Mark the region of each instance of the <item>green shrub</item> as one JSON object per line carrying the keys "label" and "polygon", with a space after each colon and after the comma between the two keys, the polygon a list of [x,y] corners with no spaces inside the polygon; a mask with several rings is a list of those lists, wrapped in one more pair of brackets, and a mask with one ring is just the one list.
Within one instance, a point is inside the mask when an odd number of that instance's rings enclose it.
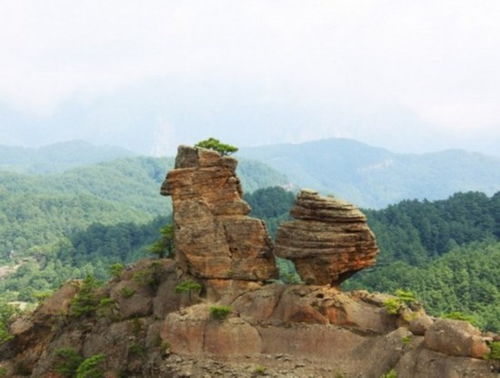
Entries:
{"label": "green shrub", "polygon": [[0,367],[0,377],[6,377],[7,375],[7,369],[3,367]]}
{"label": "green shrub", "polygon": [[110,275],[114,278],[119,278],[121,275],[125,267],[123,264],[119,263],[115,263],[110,266],[109,271]]}
{"label": "green shrub", "polygon": [[55,356],[57,357],[55,367],[56,372],[57,372],[65,377],[70,378],[74,377],[79,366],[82,362],[84,360],[82,356],[72,348],[60,348],[55,351]]}
{"label": "green shrub", "polygon": [[79,366],[76,372],[76,378],[104,378],[103,371],[101,366],[104,361],[106,356],[102,354],[98,354],[90,357],[84,360]]}
{"label": "green shrub", "polygon": [[132,297],[135,293],[136,291],[134,289],[126,287],[123,287],[120,292],[123,298],[128,298]]}
{"label": "green shrub", "polygon": [[202,289],[202,286],[198,283],[191,280],[186,280],[176,286],[175,291],[177,293],[183,293],[187,292],[190,293],[193,291],[198,291]]}
{"label": "green shrub", "polygon": [[476,319],[473,315],[464,314],[464,313],[457,311],[452,311],[454,312],[444,313],[446,314],[441,314],[441,317],[445,319],[459,320],[466,321],[478,327],[478,323]]}
{"label": "green shrub", "polygon": [[153,290],[156,290],[159,286],[161,282],[162,264],[158,262],[153,262],[151,265],[144,269],[137,271],[133,274],[133,280],[138,284],[142,286],[147,286]]}
{"label": "green shrub", "polygon": [[226,306],[221,306],[215,305],[210,307],[210,312],[213,318],[220,320],[224,319],[230,314],[232,310],[230,307]]}
{"label": "green shrub", "polygon": [[133,343],[133,344],[129,346],[129,353],[135,355],[139,356],[143,356],[145,354],[145,350],[144,347],[137,343]]}
{"label": "green shrub", "polygon": [[393,298],[386,300],[383,304],[387,312],[394,315],[398,314],[402,306],[402,305],[401,301],[397,298]]}
{"label": "green shrub", "polygon": [[149,246],[149,251],[154,254],[159,258],[169,257],[173,257],[175,253],[174,240],[174,224],[170,223],[160,229],[161,238],[153,243],[153,244]]}
{"label": "green shrub", "polygon": [[487,357],[489,359],[496,360],[500,360],[500,341],[493,341],[489,343],[489,346],[491,350]]}
{"label": "green shrub", "polygon": [[95,290],[99,287],[97,280],[92,276],[87,276],[84,280],[81,286],[79,291],[72,300],[70,310],[71,314],[77,317],[85,316],[90,314],[96,311],[98,307],[100,300]]}
{"label": "green shrub", "polygon": [[402,337],[401,340],[404,345],[408,345],[411,341],[411,337],[409,334],[408,336]]}
{"label": "green shrub", "polygon": [[267,368],[263,366],[259,365],[255,367],[254,372],[255,375],[265,375],[266,373]]}
{"label": "green shrub", "polygon": [[395,298],[391,298],[385,301],[383,304],[386,310],[390,314],[397,315],[403,310],[419,304],[415,295],[413,292],[400,289],[395,290]]}
{"label": "green shrub", "polygon": [[391,370],[380,377],[381,378],[397,378],[397,374],[395,370],[393,369],[391,369]]}

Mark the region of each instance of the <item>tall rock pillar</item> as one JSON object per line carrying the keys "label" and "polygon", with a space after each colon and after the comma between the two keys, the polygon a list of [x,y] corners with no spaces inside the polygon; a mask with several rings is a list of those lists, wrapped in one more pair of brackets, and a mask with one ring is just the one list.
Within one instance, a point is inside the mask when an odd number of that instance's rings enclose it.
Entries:
{"label": "tall rock pillar", "polygon": [[175,227],[175,246],[177,263],[184,273],[206,281],[209,286],[219,291],[227,287],[242,286],[252,282],[261,282],[275,277],[277,273],[272,248],[272,244],[264,224],[261,220],[249,217],[250,207],[242,198],[242,189],[235,172],[237,161],[233,157],[222,156],[215,151],[185,146],[179,146],[174,169],[168,173],[161,189],[161,195],[171,195],[173,202],[173,216]]}

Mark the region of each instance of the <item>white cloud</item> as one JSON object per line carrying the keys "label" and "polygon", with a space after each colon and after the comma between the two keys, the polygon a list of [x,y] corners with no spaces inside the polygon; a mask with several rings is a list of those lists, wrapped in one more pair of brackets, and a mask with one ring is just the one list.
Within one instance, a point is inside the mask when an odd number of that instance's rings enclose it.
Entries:
{"label": "white cloud", "polygon": [[[76,1],[60,0],[14,0],[0,2],[0,99],[20,109],[47,115],[70,97],[91,99],[152,78],[184,78],[188,81],[218,80],[240,86],[258,87],[263,100],[287,102],[291,105],[308,103],[329,104],[366,115],[381,107],[396,105],[407,108],[428,123],[444,130],[474,131],[493,130],[500,125],[500,14],[500,4],[497,0],[389,1],[361,0],[263,1],[97,0]],[[331,135],[350,135],[348,129],[322,127],[315,130],[304,130],[298,138]]]}

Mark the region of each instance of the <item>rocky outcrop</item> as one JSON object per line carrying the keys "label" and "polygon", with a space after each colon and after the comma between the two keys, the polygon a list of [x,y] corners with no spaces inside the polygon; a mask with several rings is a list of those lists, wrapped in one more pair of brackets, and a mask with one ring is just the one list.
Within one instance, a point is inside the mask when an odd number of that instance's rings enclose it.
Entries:
{"label": "rocky outcrop", "polygon": [[459,356],[481,358],[488,354],[490,350],[483,338],[480,331],[469,323],[465,321],[446,319],[439,319],[430,327],[425,334],[425,344],[427,348],[453,356]]}
{"label": "rocky outcrop", "polygon": [[295,220],[281,225],[277,233],[275,252],[277,256],[289,259],[294,262],[299,274],[306,284],[321,285],[331,284],[337,285],[358,271],[374,264],[378,250],[375,239],[366,222],[366,218],[362,212],[353,205],[335,198],[320,196],[317,192],[309,190],[302,190],[299,194],[291,213]]}
{"label": "rocky outcrop", "polygon": [[242,200],[242,190],[235,172],[237,162],[233,157],[222,156],[217,152],[200,148],[180,146],[175,163],[175,169],[169,172],[161,189],[161,194],[172,196],[174,213],[176,258],[179,268],[185,273],[204,280],[212,287],[222,290],[228,286],[235,287],[239,285],[227,281],[242,281],[242,286],[245,282],[270,280],[276,276],[275,260],[272,253],[272,244],[264,224],[261,220],[246,216],[250,211],[248,204]]}

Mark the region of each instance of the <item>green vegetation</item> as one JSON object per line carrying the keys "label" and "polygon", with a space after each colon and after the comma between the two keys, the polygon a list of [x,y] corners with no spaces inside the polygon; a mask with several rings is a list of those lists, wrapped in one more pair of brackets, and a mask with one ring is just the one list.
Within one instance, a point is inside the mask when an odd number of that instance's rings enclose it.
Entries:
{"label": "green vegetation", "polygon": [[0,345],[10,340],[12,337],[9,332],[9,326],[11,322],[13,317],[19,313],[19,311],[16,307],[0,301]]}
{"label": "green vegetation", "polygon": [[254,371],[254,375],[258,375],[257,376],[261,375],[265,375],[267,370],[267,368],[263,366],[259,365],[255,367]]}
{"label": "green vegetation", "polygon": [[476,318],[472,315],[468,315],[458,311],[452,311],[454,312],[445,313],[440,315],[441,318],[448,319],[459,320],[466,321],[472,324],[477,326],[479,325]]}
{"label": "green vegetation", "polygon": [[162,266],[160,262],[157,261],[153,262],[147,267],[137,271],[133,275],[133,280],[138,284],[142,286],[146,286],[153,290],[157,289],[161,282],[161,277],[160,277],[162,270]]}
{"label": "green vegetation", "polygon": [[213,138],[209,138],[207,139],[199,142],[194,146],[209,149],[216,151],[219,153],[223,156],[229,155],[238,151],[238,148],[234,146],[222,143],[217,139]]}
{"label": "green vegetation", "polygon": [[102,365],[106,358],[105,354],[98,354],[90,357],[84,360],[79,366],[76,372],[76,378],[103,378],[104,376],[103,372]]}
{"label": "green vegetation", "polygon": [[380,378],[397,378],[397,374],[395,370],[393,369],[391,369],[391,370],[381,376]]}
{"label": "green vegetation", "polygon": [[244,195],[244,200],[248,202],[252,209],[251,214],[249,215],[259,218],[264,219],[270,234],[274,237],[279,224],[290,219],[289,212],[292,207],[295,200],[295,195],[291,192],[286,190],[281,187],[269,187],[267,188],[259,189],[252,193]]}
{"label": "green vegetation", "polygon": [[384,306],[387,312],[394,315],[399,314],[402,310],[413,307],[413,306],[418,304],[415,294],[413,292],[401,289],[397,289],[395,292],[395,298],[388,299],[384,302]]}
{"label": "green vegetation", "polygon": [[187,292],[189,293],[194,291],[198,291],[202,289],[202,287],[199,283],[189,280],[187,280],[177,285],[175,289],[176,293],[183,293]]}
{"label": "green vegetation", "polygon": [[224,319],[231,313],[232,309],[228,306],[216,305],[214,305],[210,307],[210,312],[213,318],[217,319],[218,320],[222,320]]}
{"label": "green vegetation", "polygon": [[412,337],[411,339],[411,335],[407,335],[409,336],[402,337],[402,339],[401,340],[403,344],[406,345],[410,344]]}
{"label": "green vegetation", "polygon": [[488,359],[496,360],[500,360],[500,341],[493,341],[489,343],[489,348],[490,346],[491,351],[488,355]]}
{"label": "green vegetation", "polygon": [[91,314],[97,310],[101,299],[98,295],[96,291],[99,285],[95,278],[92,276],[87,276],[81,284],[78,292],[75,296],[71,301],[70,313],[74,316],[79,317],[86,316]]}
{"label": "green vegetation", "polygon": [[84,359],[81,355],[72,348],[60,348],[55,351],[56,360],[55,365],[55,371],[63,376],[63,377],[72,378],[75,376],[78,368]]}
{"label": "green vegetation", "polygon": [[159,258],[169,257],[173,257],[174,253],[174,227],[173,223],[170,223],[160,229],[161,238],[153,243],[149,248],[151,253],[155,254]]}
{"label": "green vegetation", "polygon": [[123,287],[120,292],[122,296],[122,297],[126,298],[130,298],[131,297],[135,294],[135,290],[131,288],[127,287]]}
{"label": "green vegetation", "polygon": [[109,274],[110,272],[111,277],[115,278],[119,278],[125,267],[122,263],[114,263],[116,264],[112,264],[109,269]]}

